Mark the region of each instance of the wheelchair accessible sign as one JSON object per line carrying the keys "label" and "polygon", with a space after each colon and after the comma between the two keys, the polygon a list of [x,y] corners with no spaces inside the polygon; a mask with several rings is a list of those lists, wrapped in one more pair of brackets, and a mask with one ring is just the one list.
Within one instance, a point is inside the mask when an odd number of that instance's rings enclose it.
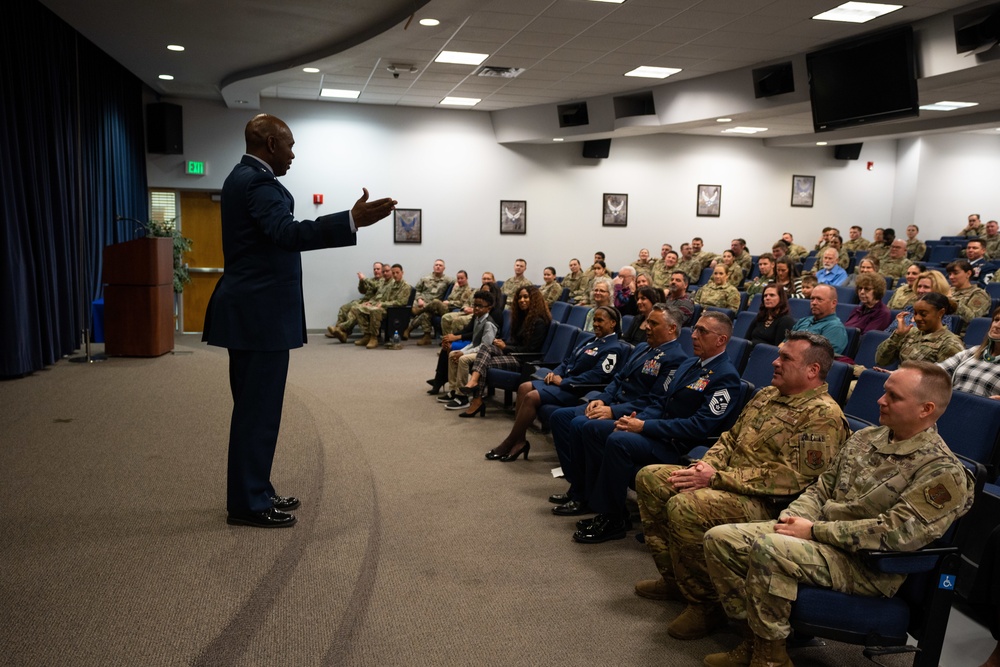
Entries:
{"label": "wheelchair accessible sign", "polygon": [[944,574],[946,575],[941,575],[939,583],[939,589],[954,590],[956,581],[956,575],[952,575]]}

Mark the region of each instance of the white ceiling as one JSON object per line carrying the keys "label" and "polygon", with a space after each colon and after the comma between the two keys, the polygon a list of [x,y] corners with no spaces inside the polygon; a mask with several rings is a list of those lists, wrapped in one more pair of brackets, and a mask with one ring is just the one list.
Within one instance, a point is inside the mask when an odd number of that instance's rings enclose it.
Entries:
{"label": "white ceiling", "polygon": [[[811,20],[812,16],[840,4],[840,0],[629,0],[621,5],[581,0],[286,0],[280,3],[251,0],[41,0],[47,6],[165,97],[217,99],[231,106],[258,107],[262,96],[319,101],[322,87],[360,89],[359,103],[434,108],[447,95],[481,98],[476,111],[494,111],[591,98],[659,86],[672,86],[734,70],[791,58],[830,42],[896,25],[914,23],[970,4],[965,0],[903,0],[905,8],[863,25]],[[1000,121],[1000,85],[996,67],[986,66],[921,85],[921,104],[944,99],[973,100],[981,104],[967,112],[949,112],[949,127],[967,115],[978,129]],[[767,138],[789,137],[789,142],[815,141],[808,104],[798,101],[736,116],[737,122],[767,123]],[[435,56],[443,49],[489,53],[485,65],[525,68],[520,77],[509,79],[475,77],[476,67],[433,63]],[[639,65],[678,67],[682,72],[662,82],[622,76]],[[920,121],[900,121],[892,132],[935,131],[942,121],[923,112]],[[710,122],[647,129],[695,134],[719,133]],[[393,64],[413,65],[418,71],[394,77],[386,68]],[[441,20],[439,27],[423,27],[417,21],[428,16]],[[862,138],[889,132],[870,127],[860,133]],[[183,53],[167,51],[167,44],[185,45]],[[318,75],[301,72],[303,65],[320,68]],[[849,133],[830,139],[859,140]],[[159,74],[172,74],[174,81],[160,81]]]}

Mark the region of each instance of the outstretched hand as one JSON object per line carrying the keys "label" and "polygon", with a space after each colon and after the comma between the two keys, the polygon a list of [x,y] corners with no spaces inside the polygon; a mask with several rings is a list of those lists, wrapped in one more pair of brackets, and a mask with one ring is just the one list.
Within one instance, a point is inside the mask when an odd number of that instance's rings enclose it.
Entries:
{"label": "outstretched hand", "polygon": [[390,198],[384,198],[368,202],[369,194],[367,189],[363,187],[363,195],[357,201],[351,210],[351,214],[355,223],[356,227],[361,228],[371,225],[387,216],[393,211],[395,206],[398,202]]}

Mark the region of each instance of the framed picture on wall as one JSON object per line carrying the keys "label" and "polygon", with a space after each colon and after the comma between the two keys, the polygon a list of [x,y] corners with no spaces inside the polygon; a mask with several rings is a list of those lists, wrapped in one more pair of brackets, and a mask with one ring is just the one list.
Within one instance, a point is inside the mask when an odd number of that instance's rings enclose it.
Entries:
{"label": "framed picture on wall", "polygon": [[815,182],[815,176],[797,175],[793,175],[792,184],[791,206],[796,207],[812,207],[814,202]]}
{"label": "framed picture on wall", "polygon": [[526,234],[526,201],[514,200],[501,200],[500,205],[500,234]]}
{"label": "framed picture on wall", "polygon": [[394,243],[411,243],[420,244],[422,239],[422,209],[396,209],[394,212]]}
{"label": "framed picture on wall", "polygon": [[719,217],[721,213],[721,185],[713,185],[699,184],[697,196],[697,216]]}
{"label": "framed picture on wall", "polygon": [[602,214],[603,226],[627,226],[627,210],[628,194],[613,194],[605,193],[603,196],[603,205]]}

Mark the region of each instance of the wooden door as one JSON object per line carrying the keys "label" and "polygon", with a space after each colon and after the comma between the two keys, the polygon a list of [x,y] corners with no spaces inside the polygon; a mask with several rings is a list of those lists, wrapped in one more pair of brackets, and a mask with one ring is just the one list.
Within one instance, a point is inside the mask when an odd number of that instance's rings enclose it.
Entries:
{"label": "wooden door", "polygon": [[208,302],[223,271],[224,266],[221,231],[221,207],[218,194],[203,192],[180,192],[181,230],[184,236],[192,239],[192,250],[184,255],[184,260],[189,266],[191,282],[185,286],[183,293],[183,333],[203,332],[205,315]]}

